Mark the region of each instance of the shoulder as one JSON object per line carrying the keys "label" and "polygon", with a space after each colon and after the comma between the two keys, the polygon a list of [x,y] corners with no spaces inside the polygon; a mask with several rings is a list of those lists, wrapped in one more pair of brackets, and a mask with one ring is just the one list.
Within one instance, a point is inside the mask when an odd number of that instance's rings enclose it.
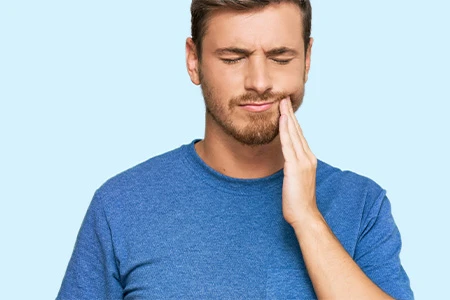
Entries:
{"label": "shoulder", "polygon": [[152,187],[160,186],[170,181],[172,177],[174,177],[177,172],[183,172],[183,158],[184,160],[187,145],[183,145],[183,146],[165,153],[151,158],[131,168],[116,175],[105,182],[96,192],[96,197],[107,199],[118,198],[126,198],[127,194],[134,193],[138,193],[143,189],[147,190],[152,189]]}
{"label": "shoulder", "polygon": [[364,206],[368,205],[370,206],[374,205],[377,200],[381,200],[385,197],[386,191],[378,184],[373,180],[367,177],[348,170],[342,170],[319,160],[318,162],[317,175],[317,192],[327,197],[338,198],[342,201],[349,202],[356,204],[356,202]]}
{"label": "shoulder", "polygon": [[348,170],[342,170],[338,168],[328,164],[318,159],[317,173],[317,177],[318,183],[325,184],[344,184],[348,188],[359,188],[362,186],[368,186],[374,188],[381,188],[376,182],[371,179],[367,177]]}
{"label": "shoulder", "polygon": [[336,188],[348,190],[368,190],[366,189],[374,190],[380,192],[383,190],[375,181],[367,177],[348,170],[342,170],[327,163],[320,160],[318,160],[317,175],[317,185],[327,189],[336,189]]}

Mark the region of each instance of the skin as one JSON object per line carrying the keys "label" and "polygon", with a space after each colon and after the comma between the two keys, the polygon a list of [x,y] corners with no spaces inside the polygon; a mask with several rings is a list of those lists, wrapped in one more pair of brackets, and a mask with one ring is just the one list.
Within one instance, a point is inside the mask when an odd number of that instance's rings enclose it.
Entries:
{"label": "skin", "polygon": [[[207,164],[219,172],[235,178],[260,178],[273,174],[284,167],[284,177],[282,195],[282,206],[284,219],[294,228],[315,292],[320,299],[392,299],[370,280],[348,254],[328,226],[316,205],[316,178],[317,160],[308,145],[294,113],[301,104],[311,62],[312,38],[305,54],[302,35],[301,10],[293,3],[270,4],[262,9],[243,12],[220,10],[211,15],[203,42],[202,62],[200,62],[192,39],[188,38],[186,42],[186,58],[188,72],[193,83],[202,86],[207,108],[204,140],[196,144],[196,151]],[[226,127],[227,121],[235,132],[257,133],[263,131],[269,132],[271,128],[258,127],[258,118],[275,125],[278,134],[272,139],[261,144],[246,144],[232,135]],[[232,104],[236,101],[265,102],[273,103],[269,110],[262,113],[250,112],[237,104]],[[273,49],[290,49],[280,54]],[[264,97],[272,93],[273,97]]]}
{"label": "skin", "polygon": [[[231,11],[216,12],[211,19],[203,43],[202,61],[200,65],[192,39],[188,39],[186,45],[188,71],[193,83],[200,84],[200,69],[203,76],[202,86],[206,82],[213,88],[216,96],[215,103],[223,107],[227,118],[231,118],[237,128],[242,128],[252,123],[251,114],[244,110],[237,108],[232,111],[228,108],[230,99],[248,94],[261,96],[268,92],[286,95],[296,100],[294,106],[299,107],[309,69],[309,57],[305,61],[304,44],[301,38],[291,39],[292,35],[301,36],[301,22],[298,8],[285,9],[284,13],[292,17],[284,22],[279,22],[282,17],[275,9],[268,7],[264,11],[264,16],[256,12],[238,13]],[[207,112],[204,140],[196,145],[196,149],[201,158],[211,167],[228,176],[239,178],[258,178],[270,175],[283,168],[284,162],[279,135],[270,143],[253,147],[244,145],[231,136]],[[266,119],[271,123],[279,121],[279,100],[266,115]],[[295,50],[297,54],[268,55],[269,51],[283,46]],[[252,54],[242,55],[230,52],[217,54],[217,50],[231,47],[245,50]],[[241,59],[233,64],[225,63],[227,59]],[[280,64],[274,60],[291,60],[289,64]]]}

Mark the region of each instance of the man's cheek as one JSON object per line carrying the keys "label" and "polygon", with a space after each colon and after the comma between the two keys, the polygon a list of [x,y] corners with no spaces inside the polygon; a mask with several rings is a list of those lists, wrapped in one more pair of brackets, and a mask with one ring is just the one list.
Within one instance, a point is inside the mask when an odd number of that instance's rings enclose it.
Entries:
{"label": "man's cheek", "polygon": [[303,101],[303,92],[301,91],[296,93],[290,94],[290,98],[292,103],[292,105],[294,112],[298,110],[298,109],[301,105]]}

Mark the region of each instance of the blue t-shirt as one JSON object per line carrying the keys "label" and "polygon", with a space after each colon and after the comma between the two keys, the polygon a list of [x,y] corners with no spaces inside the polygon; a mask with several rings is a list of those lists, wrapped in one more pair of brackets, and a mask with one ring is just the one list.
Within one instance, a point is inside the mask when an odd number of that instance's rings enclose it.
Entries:
{"label": "blue t-shirt", "polygon": [[[106,182],[95,194],[81,228],[57,299],[312,299],[316,298],[293,228],[284,220],[282,213],[282,192],[283,170],[262,179],[237,179],[222,175],[205,164],[195,152],[194,142],[149,160],[118,175]],[[391,214],[390,204],[384,190],[371,180],[351,172],[340,170],[318,160],[316,190],[317,204],[326,221],[345,249],[368,276],[387,293],[398,299],[413,299],[408,278],[399,260],[401,244],[400,235]]]}

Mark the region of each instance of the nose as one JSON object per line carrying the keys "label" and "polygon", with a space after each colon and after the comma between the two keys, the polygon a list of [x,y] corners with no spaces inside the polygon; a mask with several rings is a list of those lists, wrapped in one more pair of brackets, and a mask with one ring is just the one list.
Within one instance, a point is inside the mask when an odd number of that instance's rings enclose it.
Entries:
{"label": "nose", "polygon": [[254,59],[249,61],[247,72],[245,79],[245,90],[251,90],[261,95],[268,92],[272,89],[272,81],[269,72],[268,67],[266,64],[265,58],[260,57],[256,58],[256,56]]}

